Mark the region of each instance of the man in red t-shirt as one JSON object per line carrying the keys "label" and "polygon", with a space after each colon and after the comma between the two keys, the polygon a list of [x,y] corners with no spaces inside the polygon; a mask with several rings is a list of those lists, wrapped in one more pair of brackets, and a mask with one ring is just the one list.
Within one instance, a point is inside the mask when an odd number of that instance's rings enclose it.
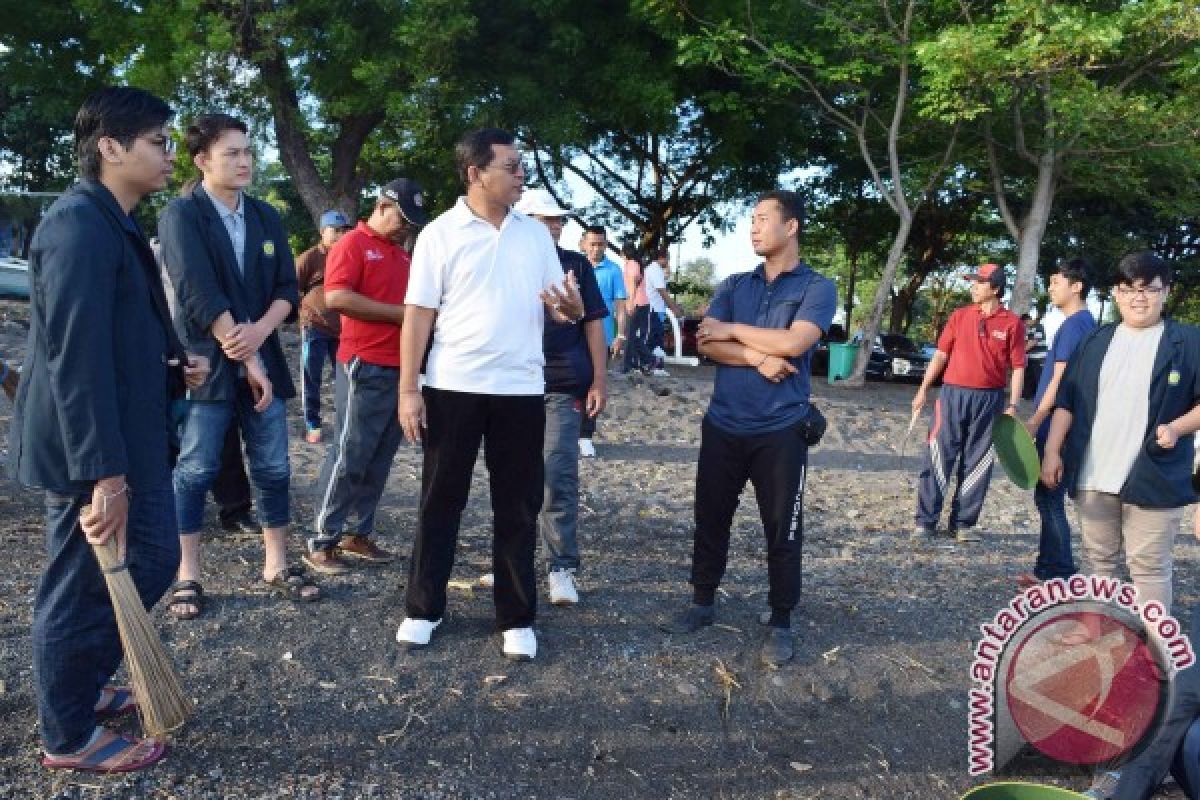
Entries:
{"label": "man in red t-shirt", "polygon": [[[911,404],[915,414],[924,407],[929,386],[945,371],[943,387],[935,404],[926,460],[919,477],[915,539],[926,540],[934,535],[952,469],[957,459],[957,483],[951,504],[949,531],[960,543],[980,540],[970,529],[977,523],[989,484],[994,454],[991,441],[993,419],[1001,412],[1015,416],[1023,385],[1025,361],[1025,328],[1019,317],[1000,303],[1006,285],[1003,267],[987,263],[969,277],[973,304],[954,311],[942,332],[935,355]],[[1009,396],[1007,407],[1003,395],[1007,384]]]}
{"label": "man in red t-shirt", "polygon": [[[331,249],[326,260],[325,303],[342,317],[335,388],[336,428],[321,469],[313,534],[307,541],[306,564],[325,574],[345,574],[347,558],[372,563],[386,563],[394,557],[373,541],[375,513],[396,452],[403,437],[396,412],[400,359],[400,337],[411,257],[402,246],[428,218],[421,189],[415,182],[400,177],[382,188],[370,217],[344,236]],[[350,515],[357,517],[357,527],[347,532]]]}

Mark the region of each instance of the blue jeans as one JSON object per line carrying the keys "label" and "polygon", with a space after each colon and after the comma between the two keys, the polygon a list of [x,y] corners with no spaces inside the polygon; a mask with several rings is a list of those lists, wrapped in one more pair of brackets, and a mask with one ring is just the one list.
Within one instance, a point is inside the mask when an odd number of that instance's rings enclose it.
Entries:
{"label": "blue jeans", "polygon": [[302,405],[307,430],[317,429],[321,427],[321,386],[325,363],[329,364],[331,373],[336,373],[337,369],[336,354],[340,340],[310,327],[303,327],[302,332],[302,368],[303,372],[302,393]]}
{"label": "blue jeans", "polygon": [[[92,497],[46,493],[45,518],[48,561],[40,580],[34,602],[32,644],[40,730],[46,752],[61,755],[77,751],[87,743],[97,723],[94,708],[102,687],[110,680],[122,660],[122,648],[108,590],[90,546],[77,526],[80,510]],[[134,490],[131,495],[127,531],[127,564],[147,610],[154,605],[171,584],[179,563],[179,541],[176,535],[174,497],[169,487],[153,490]]]}
{"label": "blue jeans", "polygon": [[545,418],[545,435],[543,447],[544,477],[544,496],[539,520],[542,537],[548,551],[550,570],[577,569],[580,565],[577,535],[579,492],[579,451],[577,442],[583,413],[580,400],[569,394],[548,392],[544,396]]}
{"label": "blue jeans", "polygon": [[1034,491],[1034,500],[1041,519],[1039,547],[1039,552],[1034,571],[1035,577],[1042,581],[1060,577],[1065,578],[1075,574],[1077,570],[1073,561],[1071,546],[1071,529],[1065,510],[1065,487],[1061,482],[1056,489],[1048,489],[1039,480]]}
{"label": "blue jeans", "polygon": [[1197,792],[1200,788],[1200,721],[1194,721],[1189,728],[1173,760],[1170,771],[1179,786],[1189,798],[1197,796]]}
{"label": "blue jeans", "polygon": [[283,399],[275,398],[264,413],[255,412],[248,388],[239,388],[236,398],[220,402],[193,402],[188,411],[181,439],[181,450],[173,476],[180,534],[198,533],[203,525],[205,496],[220,470],[222,447],[226,433],[235,414],[240,426],[255,497],[255,506],[259,522],[265,528],[283,527],[289,523],[289,488],[290,474],[286,409]]}

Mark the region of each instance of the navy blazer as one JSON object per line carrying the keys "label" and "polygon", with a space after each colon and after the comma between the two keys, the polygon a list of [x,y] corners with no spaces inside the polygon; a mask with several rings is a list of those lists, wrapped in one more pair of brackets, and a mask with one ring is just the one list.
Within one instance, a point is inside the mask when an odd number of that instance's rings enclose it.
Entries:
{"label": "navy blazer", "polygon": [[[1200,330],[1167,318],[1153,367],[1151,382],[1147,389],[1149,397],[1148,416],[1143,445],[1120,492],[1121,501],[1150,508],[1177,508],[1197,501],[1191,482],[1193,467],[1193,435],[1181,436],[1173,449],[1167,450],[1157,445],[1157,427],[1170,422],[1187,413],[1200,402]],[[1117,327],[1115,322],[1095,329],[1079,346],[1069,362],[1056,397],[1056,406],[1072,412],[1073,420],[1063,446],[1064,482],[1071,495],[1075,495],[1079,473],[1092,432],[1096,412],[1100,370]]]}
{"label": "navy blazer", "polygon": [[[215,402],[234,398],[239,384],[239,363],[227,358],[210,330],[213,323],[224,311],[229,311],[238,323],[258,321],[277,298],[287,301],[292,306],[287,321],[297,319],[299,294],[293,258],[279,214],[271,205],[243,194],[244,217],[246,225],[244,274],[239,270],[229,234],[212,200],[199,184],[190,195],[173,200],[158,219],[163,262],[170,276],[176,296],[175,327],[190,352],[209,357],[213,372],[205,385],[191,393],[192,401]],[[276,330],[264,342],[259,351],[276,397],[293,398],[296,392]]]}
{"label": "navy blazer", "polygon": [[123,474],[133,490],[171,487],[170,380],[180,389],[181,372],[167,368],[167,359],[184,357],[173,331],[155,261],[143,234],[102,183],[82,181],[53,203],[32,237],[30,260],[31,294],[27,356],[17,396],[10,436],[10,470],[23,486],[82,495],[100,478]]}

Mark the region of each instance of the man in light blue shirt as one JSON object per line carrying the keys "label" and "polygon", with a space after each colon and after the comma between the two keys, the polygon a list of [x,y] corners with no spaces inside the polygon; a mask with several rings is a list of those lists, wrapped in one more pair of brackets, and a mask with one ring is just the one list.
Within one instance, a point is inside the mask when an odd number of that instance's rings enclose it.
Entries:
{"label": "man in light blue shirt", "polygon": [[[622,268],[606,256],[607,248],[606,230],[603,226],[587,226],[581,240],[581,249],[591,264],[605,304],[609,313],[603,320],[607,346],[613,356],[619,353],[624,343],[626,322],[625,305],[626,293]],[[592,441],[596,428],[597,417],[585,415],[582,422],[579,442],[580,454],[585,457],[595,457],[595,449]]]}
{"label": "man in light blue shirt", "polygon": [[606,232],[604,226],[590,226],[585,229],[581,242],[581,249],[592,265],[594,273],[609,314],[604,320],[604,326],[607,346],[612,349],[615,340],[624,341],[625,318],[624,305],[616,301],[627,299],[621,267],[607,257],[607,247]]}

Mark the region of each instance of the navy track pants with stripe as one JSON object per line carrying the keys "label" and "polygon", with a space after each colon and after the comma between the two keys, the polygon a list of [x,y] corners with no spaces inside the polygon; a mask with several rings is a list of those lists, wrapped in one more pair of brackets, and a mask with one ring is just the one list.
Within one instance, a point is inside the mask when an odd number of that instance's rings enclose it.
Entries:
{"label": "navy track pants with stripe", "polygon": [[976,389],[944,384],[934,407],[934,419],[930,430],[924,467],[919,476],[916,522],[919,527],[931,530],[935,529],[942,510],[952,472],[957,462],[957,483],[951,503],[949,525],[952,530],[972,527],[978,521],[990,481],[994,455],[992,447],[992,423],[1004,406],[1004,389]]}

